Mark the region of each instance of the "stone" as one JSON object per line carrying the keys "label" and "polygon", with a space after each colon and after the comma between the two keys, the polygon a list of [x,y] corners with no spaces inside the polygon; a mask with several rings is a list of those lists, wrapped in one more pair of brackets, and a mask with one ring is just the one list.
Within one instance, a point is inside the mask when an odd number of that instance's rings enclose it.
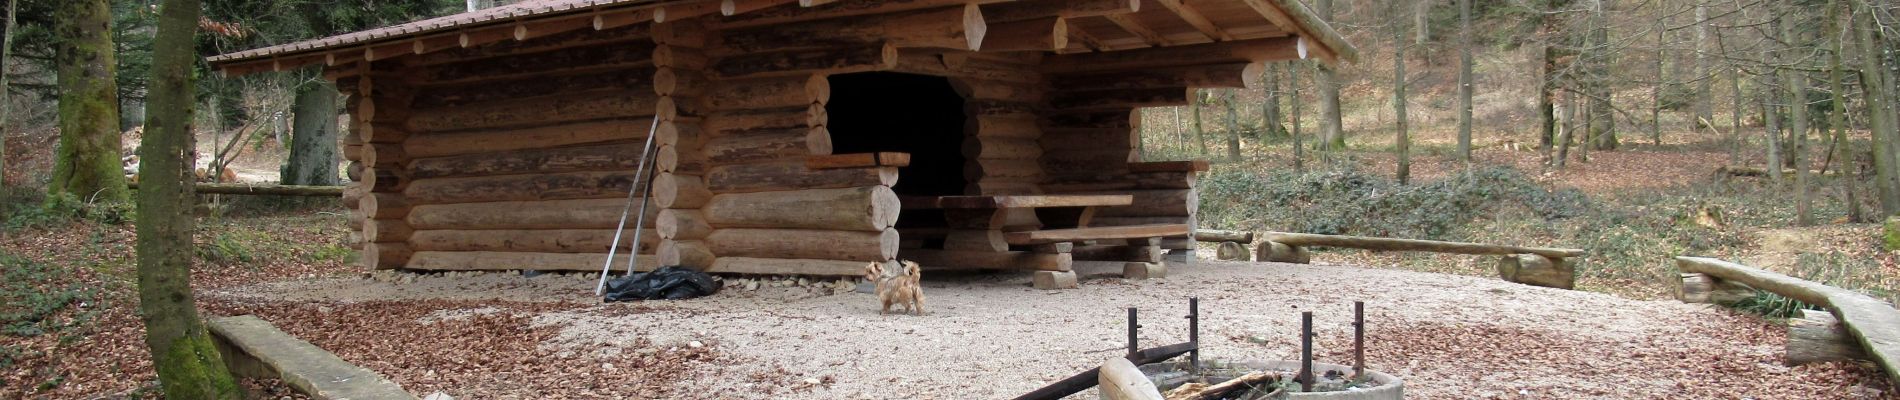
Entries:
{"label": "stone", "polygon": [[1135,280],[1158,279],[1165,278],[1167,274],[1167,267],[1162,263],[1129,262],[1124,264],[1123,271],[1123,277],[1126,279]]}
{"label": "stone", "polygon": [[688,347],[693,348],[700,348],[705,346],[704,343],[694,340],[696,341],[691,341],[688,343]]}
{"label": "stone", "polygon": [[450,395],[440,391],[438,391],[424,397],[422,400],[454,400],[454,397],[450,396]]}
{"label": "stone", "polygon": [[1076,274],[1072,271],[1035,271],[1032,282],[1032,286],[1037,289],[1049,290],[1062,289],[1073,289],[1078,287]]}

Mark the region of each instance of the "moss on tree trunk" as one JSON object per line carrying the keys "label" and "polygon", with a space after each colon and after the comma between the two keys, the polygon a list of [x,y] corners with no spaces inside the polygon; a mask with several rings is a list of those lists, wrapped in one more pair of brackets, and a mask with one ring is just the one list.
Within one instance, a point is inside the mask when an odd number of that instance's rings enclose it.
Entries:
{"label": "moss on tree trunk", "polygon": [[1900,251],[1900,216],[1888,217],[1884,224],[1884,228],[1883,241],[1885,249],[1891,251]]}
{"label": "moss on tree trunk", "polygon": [[90,202],[124,202],[129,198],[121,165],[121,142],[117,109],[117,88],[114,79],[115,58],[110,26],[111,17],[106,0],[71,0],[60,2],[55,16],[57,36],[62,39],[56,54],[58,82],[60,93],[58,112],[60,136],[52,179],[48,189],[51,194],[71,194]]}
{"label": "moss on tree trunk", "polygon": [[193,35],[196,31],[200,5],[199,0],[167,0],[162,4],[149,96],[145,139],[140,149],[142,177],[136,220],[138,276],[141,318],[145,326],[145,339],[167,399],[235,399],[242,396],[198,315],[190,284],[194,222],[189,210],[194,200],[192,181],[193,139],[190,128],[193,100]]}

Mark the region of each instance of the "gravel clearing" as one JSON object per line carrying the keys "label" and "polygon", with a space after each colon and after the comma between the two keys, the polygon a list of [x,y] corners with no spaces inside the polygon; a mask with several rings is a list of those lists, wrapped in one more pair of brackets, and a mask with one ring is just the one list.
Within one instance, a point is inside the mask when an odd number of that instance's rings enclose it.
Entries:
{"label": "gravel clearing", "polygon": [[[1498,398],[1898,398],[1872,366],[1839,363],[1781,367],[1785,330],[1780,324],[1718,308],[1518,285],[1484,278],[1344,266],[1200,261],[1191,266],[1171,266],[1169,279],[1124,282],[1112,266],[1084,264],[1081,289],[1048,291],[1030,289],[1028,273],[925,273],[928,316],[880,315],[871,293],[832,294],[832,288],[764,285],[755,290],[732,289],[710,298],[670,302],[595,304],[592,278],[571,275],[459,274],[390,279],[334,278],[279,282],[202,292],[213,311],[257,313],[320,346],[395,331],[373,345],[332,352],[390,376],[421,396],[440,390],[460,398],[547,398],[626,393],[672,398],[949,399],[1010,398],[1098,364],[1123,351],[1125,306],[1142,311],[1144,348],[1185,341],[1186,297],[1201,297],[1204,356],[1241,359],[1297,358],[1299,313],[1314,311],[1319,361],[1350,363],[1351,302],[1367,301],[1368,367],[1403,377],[1411,399]],[[559,360],[558,367],[508,368],[508,386],[482,382],[482,363],[431,368],[428,361],[388,361],[385,353],[440,353],[442,348],[482,348],[491,357],[516,364]],[[304,322],[311,311],[340,313],[316,325]],[[510,336],[483,338],[482,326]],[[498,345],[510,341],[537,341],[536,346]],[[434,362],[462,356],[443,353]]]}

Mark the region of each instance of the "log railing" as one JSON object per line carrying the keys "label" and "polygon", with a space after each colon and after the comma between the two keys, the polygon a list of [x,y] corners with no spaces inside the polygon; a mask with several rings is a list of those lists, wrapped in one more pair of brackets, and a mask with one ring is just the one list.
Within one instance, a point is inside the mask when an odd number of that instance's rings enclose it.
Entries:
{"label": "log railing", "polygon": [[1833,313],[1854,341],[1863,347],[1870,358],[1878,364],[1891,381],[1900,383],[1900,370],[1895,369],[1895,363],[1900,361],[1900,313],[1884,301],[1856,292],[1796,278],[1739,264],[1712,258],[1680,256],[1675,258],[1681,272],[1704,274],[1715,279],[1735,282],[1827,309]]}
{"label": "log railing", "polygon": [[[294,196],[334,197],[342,197],[344,186],[319,186],[225,183],[196,183],[193,188],[197,194],[263,195]],[[128,183],[129,188],[135,190],[139,189],[139,183]]]}

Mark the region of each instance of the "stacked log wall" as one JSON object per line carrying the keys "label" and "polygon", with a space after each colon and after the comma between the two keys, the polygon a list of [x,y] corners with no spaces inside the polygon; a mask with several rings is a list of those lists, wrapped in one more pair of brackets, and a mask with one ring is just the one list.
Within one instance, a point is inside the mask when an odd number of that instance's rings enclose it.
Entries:
{"label": "stacked log wall", "polygon": [[387,75],[374,70],[354,78],[360,87],[352,99],[357,140],[344,139],[344,153],[363,173],[349,191],[362,191],[357,206],[366,267],[435,270],[598,270],[611,247],[618,246],[616,269],[623,268],[637,228],[641,230],[637,251],[647,269],[661,242],[656,229],[660,206],[651,206],[643,226],[634,227],[635,216],[628,216],[628,230],[616,231],[629,191],[644,178],[635,172],[662,98],[655,95],[657,70],[647,26],[602,31],[585,30],[538,39],[440,51],[377,63],[399,63]]}
{"label": "stacked log wall", "polygon": [[[1055,89],[1049,96],[1047,113],[1041,120],[1043,153],[1041,161],[1045,176],[1040,185],[1044,192],[1067,194],[1124,194],[1133,196],[1133,205],[1100,208],[1090,221],[1090,226],[1120,226],[1167,223],[1194,225],[1198,204],[1194,171],[1154,171],[1141,168],[1140,107],[1185,106],[1192,91],[1182,83],[1113,77],[1119,73],[1054,75],[1050,78]],[[1194,245],[1190,237],[1165,238],[1160,245],[1168,249],[1190,249]]]}
{"label": "stacked log wall", "polygon": [[1045,150],[1037,141],[1043,136],[1037,120],[1038,105],[1048,91],[1035,67],[1039,57],[1030,52],[1019,55],[988,54],[963,51],[907,51],[901,51],[896,71],[948,77],[953,87],[965,101],[964,141],[960,151],[964,159],[965,195],[1041,194],[1038,184],[1043,177],[1042,167],[1038,162]]}
{"label": "stacked log wall", "polygon": [[[696,98],[680,97],[670,104],[694,109],[679,112],[699,118],[690,130],[697,134],[697,148],[689,165],[682,165],[655,193],[676,198],[661,217],[662,259],[715,272],[816,275],[860,275],[867,263],[893,261],[898,245],[898,232],[893,228],[900,205],[890,187],[897,177],[896,167],[872,165],[836,168],[808,165],[808,159],[833,153],[825,108],[830,96],[829,74],[848,71],[888,69],[895,59],[895,48],[884,42],[835,42],[826,47],[789,47],[757,53],[719,44],[726,40],[761,40],[757,32],[701,32],[709,43],[704,49],[721,49],[727,53],[699,51],[708,68],[694,72],[706,85]],[[680,54],[687,50],[662,44]],[[680,123],[682,136],[688,125]]]}

